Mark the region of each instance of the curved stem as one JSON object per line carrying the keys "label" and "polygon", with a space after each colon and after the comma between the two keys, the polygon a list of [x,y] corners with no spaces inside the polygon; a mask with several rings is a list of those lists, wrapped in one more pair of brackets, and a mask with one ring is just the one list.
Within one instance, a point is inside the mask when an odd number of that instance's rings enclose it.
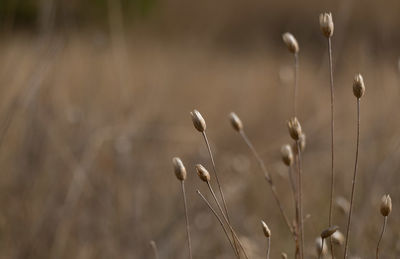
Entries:
{"label": "curved stem", "polygon": [[189,254],[189,258],[192,259],[192,249],[191,244],[190,231],[189,222],[187,206],[186,196],[185,189],[184,181],[181,181],[182,192],[183,196],[184,206],[185,213],[186,225],[187,238],[188,244]]}
{"label": "curved stem", "polygon": [[298,81],[298,74],[299,66],[298,57],[298,53],[296,53],[294,54],[294,58],[295,76],[294,94],[294,115],[296,118],[297,114],[297,99]]}
{"label": "curved stem", "polygon": [[231,239],[230,238],[226,228],[221,219],[216,212],[212,207],[208,201],[201,193],[199,190],[196,190],[197,194],[201,197],[208,207],[212,212],[217,219],[223,229],[224,232],[237,258],[239,258],[239,256],[235,247]]}
{"label": "curved stem", "polygon": [[345,246],[344,259],[348,258],[347,257],[349,239],[350,235],[351,221],[352,213],[353,209],[354,197],[356,181],[358,162],[359,147],[360,127],[360,100],[361,99],[357,98],[357,133],[356,150],[356,154],[354,170],[352,185],[351,198],[350,205],[349,218],[348,216],[347,229]]}
{"label": "curved stem", "polygon": [[379,259],[379,251],[380,245],[383,235],[384,234],[387,222],[387,216],[385,216],[384,219],[383,225],[379,240],[377,245],[376,252],[376,259]]}
{"label": "curved stem", "polygon": [[266,178],[266,179],[270,186],[275,200],[279,208],[281,214],[290,232],[294,235],[296,235],[295,234],[291,226],[289,219],[286,214],[280,201],[273,181],[272,178],[267,170],[264,162],[261,158],[251,142],[243,130],[239,131],[239,132],[241,136],[251,151],[253,155],[256,159],[260,167]]}
{"label": "curved stem", "polygon": [[[334,177],[334,88],[333,77],[332,52],[331,39],[329,36],[328,38],[329,65],[330,75],[330,81],[331,103],[331,190],[330,197],[329,218],[329,227],[333,226],[332,225],[333,215],[333,211],[334,189],[334,182],[335,184]],[[330,238],[330,246],[332,258],[334,258],[334,249],[333,245],[332,238]]]}
{"label": "curved stem", "polygon": [[155,259],[159,259],[157,246],[155,242],[156,241],[151,240],[153,241],[150,241],[150,245],[152,249],[153,253]]}
{"label": "curved stem", "polygon": [[266,259],[269,259],[270,249],[270,239],[272,238],[269,237],[267,242],[267,246]]}

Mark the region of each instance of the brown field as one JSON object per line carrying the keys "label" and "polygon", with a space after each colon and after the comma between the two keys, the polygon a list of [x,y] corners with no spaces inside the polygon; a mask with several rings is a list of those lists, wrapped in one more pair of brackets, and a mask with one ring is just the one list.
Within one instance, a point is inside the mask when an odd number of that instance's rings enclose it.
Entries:
{"label": "brown field", "polygon": [[[367,92],[361,100],[361,131],[359,164],[350,247],[350,255],[373,259],[382,223],[379,207],[382,194],[390,193],[394,207],[381,246],[381,258],[400,258],[400,174],[400,113],[399,20],[395,13],[399,4],[393,0],[384,8],[369,3],[364,6],[365,14],[357,9],[357,3],[322,6],[318,1],[307,1],[311,9],[290,6],[290,1],[246,4],[237,0],[221,17],[218,13],[227,1],[210,10],[212,4],[187,5],[177,0],[159,4],[165,11],[139,25],[122,27],[117,17],[106,30],[91,27],[63,29],[47,34],[33,33],[17,29],[4,32],[0,46],[0,258],[154,258],[148,242],[156,240],[160,258],[187,258],[185,219],[179,183],[174,176],[171,160],[175,155],[181,157],[188,171],[187,188],[189,216],[194,258],[232,258],[233,253],[218,223],[195,192],[198,188],[211,199],[203,182],[198,179],[193,165],[201,162],[212,172],[208,154],[200,134],[193,127],[189,112],[196,107],[204,116],[232,221],[251,258],[265,258],[266,245],[259,221],[265,220],[272,231],[271,258],[278,258],[283,250],[293,259],[294,245],[266,182],[250,152],[229,123],[228,115],[232,110],[241,117],[248,135],[266,163],[290,217],[294,217],[293,203],[286,168],[281,161],[280,147],[291,142],[285,123],[293,114],[293,84],[292,57],[281,41],[281,33],[288,30],[297,36],[300,46],[299,119],[307,136],[307,145],[303,158],[304,215],[310,215],[304,224],[306,258],[316,258],[315,239],[328,224],[330,184],[330,102],[328,64],[325,41],[319,30],[318,13],[332,7],[336,25],[333,40],[336,111],[335,117],[336,195],[350,198],[356,143],[356,100],[351,90],[355,73],[363,74]],[[347,217],[335,209],[334,222],[345,233]],[[343,249],[337,247],[338,258],[342,257]],[[372,17],[364,27],[362,19]]]}

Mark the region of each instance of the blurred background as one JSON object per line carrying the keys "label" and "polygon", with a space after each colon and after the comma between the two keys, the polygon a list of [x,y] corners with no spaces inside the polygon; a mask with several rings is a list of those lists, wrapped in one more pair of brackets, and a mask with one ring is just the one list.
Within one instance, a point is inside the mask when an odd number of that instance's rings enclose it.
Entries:
{"label": "blurred background", "polygon": [[[319,29],[318,14],[331,10],[335,24],[333,47],[336,106],[336,198],[349,199],[355,154],[356,118],[356,100],[352,93],[352,79],[357,72],[363,74],[367,91],[361,102],[361,136],[358,185],[356,190],[353,232],[350,244],[350,254],[359,258],[373,258],[383,218],[379,212],[380,197],[387,192],[392,196],[393,208],[382,244],[382,258],[400,258],[399,175],[400,136],[399,129],[400,67],[399,0],[378,1],[346,0],[337,1],[213,0],[0,0],[0,258],[154,258],[149,243],[153,239],[157,244],[160,258],[188,258],[183,206],[179,183],[174,176],[171,159],[180,156],[188,169],[187,190],[194,258],[232,258],[232,252],[217,221],[194,192],[199,189],[210,198],[205,185],[196,176],[193,164],[200,163],[212,169],[201,135],[193,128],[189,113],[194,107],[203,114],[233,223],[252,258],[264,258],[266,246],[260,224],[261,219],[267,222],[272,232],[272,259],[285,252],[293,259],[294,244],[275,203],[269,187],[246,146],[229,124],[227,115],[233,110],[242,118],[247,133],[264,160],[274,179],[286,210],[294,217],[293,203],[286,168],[280,159],[280,146],[291,141],[287,132],[286,121],[293,113],[293,57],[282,42],[281,34],[290,30],[300,43],[299,119],[307,136],[307,146],[303,158],[304,184],[304,214],[309,216],[305,223],[306,258],[316,258],[315,239],[328,224],[330,171],[330,101],[327,44]],[[335,207],[334,220],[344,234],[346,226],[346,213]],[[343,248],[337,248],[338,255],[342,254]]]}

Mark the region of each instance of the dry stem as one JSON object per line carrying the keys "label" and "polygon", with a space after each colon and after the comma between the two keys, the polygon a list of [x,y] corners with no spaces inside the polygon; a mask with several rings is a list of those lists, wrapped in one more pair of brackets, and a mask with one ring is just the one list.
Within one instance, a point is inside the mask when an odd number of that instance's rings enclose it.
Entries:
{"label": "dry stem", "polygon": [[192,259],[192,250],[191,243],[189,222],[187,206],[186,195],[185,190],[184,181],[181,181],[182,192],[184,204],[185,213],[186,225],[187,237],[189,253],[189,258]]}
{"label": "dry stem", "polygon": [[380,258],[379,257],[379,251],[380,245],[383,235],[384,234],[387,222],[387,216],[385,216],[384,219],[383,225],[379,240],[377,245],[376,252],[376,259]]}

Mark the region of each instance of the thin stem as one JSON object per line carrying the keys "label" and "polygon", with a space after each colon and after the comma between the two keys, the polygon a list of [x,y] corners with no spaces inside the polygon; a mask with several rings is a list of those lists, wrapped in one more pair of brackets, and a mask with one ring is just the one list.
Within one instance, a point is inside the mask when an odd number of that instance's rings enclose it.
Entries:
{"label": "thin stem", "polygon": [[348,246],[350,234],[351,224],[351,220],[353,208],[355,189],[357,172],[358,162],[359,147],[360,129],[360,100],[361,99],[357,98],[357,131],[356,150],[356,154],[354,170],[352,185],[351,197],[349,215],[347,225],[347,229],[345,246],[344,259],[346,259],[347,258]]}
{"label": "thin stem", "polygon": [[192,259],[192,249],[191,244],[190,231],[189,222],[187,206],[186,196],[185,189],[184,181],[181,181],[182,192],[184,204],[185,213],[186,225],[187,237],[189,253],[189,258]]}
{"label": "thin stem", "polygon": [[[332,38],[328,37],[328,45],[329,59],[330,81],[331,103],[331,190],[330,197],[329,218],[329,227],[333,226],[332,225],[333,215],[333,211],[334,189],[334,137],[334,88],[333,77],[332,52],[331,39]],[[330,238],[330,246],[331,250],[332,258],[334,258],[333,243],[332,238]]]}
{"label": "thin stem", "polygon": [[152,247],[153,254],[155,259],[159,259],[157,246],[155,242],[156,241],[151,240],[150,243],[151,249]]}
{"label": "thin stem", "polygon": [[297,99],[298,81],[298,74],[299,66],[298,57],[298,53],[296,53],[294,54],[294,58],[295,76],[294,94],[294,115],[296,118],[297,114]]}
{"label": "thin stem", "polygon": [[267,170],[264,162],[261,158],[251,142],[245,133],[244,130],[240,130],[240,134],[243,139],[249,148],[256,159],[260,167],[266,178],[266,179],[270,186],[274,197],[279,208],[281,214],[290,232],[294,235],[296,235],[295,234],[291,226],[289,219],[286,214],[280,201],[273,181],[272,178]]}
{"label": "thin stem", "polygon": [[[202,132],[202,133],[205,143],[207,147],[212,164],[216,179],[217,184],[222,200],[226,215],[228,225],[232,225],[230,223],[230,219],[229,215],[228,210],[225,199],[222,189],[221,184],[220,184],[216,168],[214,160],[212,153],[207,136],[205,131]],[[235,239],[233,239],[236,250],[238,250]],[[232,234],[233,236],[233,233]]]}
{"label": "thin stem", "polygon": [[270,245],[271,241],[269,240],[272,238],[269,237],[267,242],[267,246],[266,259],[269,259],[270,249]]}
{"label": "thin stem", "polygon": [[224,232],[237,258],[240,258],[234,245],[231,239],[230,238],[226,228],[221,219],[216,212],[212,207],[208,201],[201,193],[198,189],[196,192],[203,200],[212,212],[217,219],[223,229]]}
{"label": "thin stem", "polygon": [[324,247],[324,243],[325,243],[323,238],[322,237],[321,251],[320,249],[318,259],[321,259],[322,257],[322,255]]}
{"label": "thin stem", "polygon": [[223,217],[228,226],[229,227],[232,234],[232,239],[234,240],[234,244],[236,244],[235,241],[235,239],[238,243],[243,252],[243,253],[247,259],[248,259],[248,257],[242,244],[235,232],[232,226],[229,222],[220,204],[210,183],[208,181],[207,184],[212,195]]}
{"label": "thin stem", "polygon": [[380,245],[383,235],[384,234],[387,222],[387,216],[384,216],[384,220],[382,229],[379,240],[377,245],[376,252],[376,259],[379,259],[379,251]]}
{"label": "thin stem", "polygon": [[301,156],[300,141],[296,141],[298,153],[297,154],[298,174],[298,179],[297,177],[298,183],[298,188],[297,186],[298,193],[298,197],[299,221],[298,219],[299,223],[298,229],[299,227],[300,247],[300,258],[303,259],[304,257],[304,239],[303,218],[302,197],[302,179],[301,160]]}

